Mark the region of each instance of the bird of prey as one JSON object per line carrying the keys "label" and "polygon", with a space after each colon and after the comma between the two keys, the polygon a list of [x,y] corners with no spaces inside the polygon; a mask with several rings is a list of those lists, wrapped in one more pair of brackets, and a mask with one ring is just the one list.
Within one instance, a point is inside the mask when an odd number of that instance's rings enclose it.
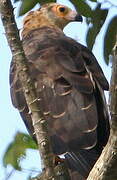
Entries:
{"label": "bird of prey", "polygon": [[[24,50],[28,63],[30,75],[34,83],[37,95],[39,98],[40,107],[46,120],[48,121],[49,131],[54,155],[59,155],[64,154],[66,162],[70,172],[71,180],[85,180],[94,164],[100,155],[103,148],[106,144],[109,136],[109,119],[104,94],[104,90],[108,90],[109,86],[100,66],[91,51],[87,48],[64,34],[63,29],[69,22],[82,21],[82,16],[76,12],[65,6],[57,3],[49,3],[44,5],[38,10],[30,12],[24,19],[22,35],[22,41]],[[27,128],[32,135],[34,134],[31,118],[25,98],[15,62],[11,62],[10,74],[11,96],[13,105],[18,109],[23,120]]]}

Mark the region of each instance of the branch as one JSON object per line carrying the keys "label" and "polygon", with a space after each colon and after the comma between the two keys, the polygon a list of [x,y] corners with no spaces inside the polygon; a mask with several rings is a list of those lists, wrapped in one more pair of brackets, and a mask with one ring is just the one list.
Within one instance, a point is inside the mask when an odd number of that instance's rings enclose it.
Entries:
{"label": "branch", "polygon": [[70,180],[69,174],[67,169],[64,164],[64,163],[60,165],[57,165],[54,170],[56,175],[59,177],[55,179],[48,179],[50,178],[46,179],[46,174],[44,173],[41,174],[41,177],[40,175],[32,179],[33,180]]}
{"label": "branch", "polygon": [[[36,95],[34,84],[33,84],[30,75],[29,77],[28,63],[23,50],[21,42],[19,36],[19,32],[16,25],[13,12],[13,8],[10,0],[0,0],[0,8],[1,18],[5,29],[6,35],[7,40],[11,50],[13,57],[13,61],[15,62],[18,69],[20,81],[21,81],[26,100],[26,101],[31,112],[32,121],[36,135],[40,153],[41,154],[41,158],[43,162],[45,170],[44,176],[46,180],[58,180],[59,176],[63,175],[64,178],[64,170],[63,168],[59,168],[58,173],[55,173],[54,168],[53,154],[52,151],[50,140],[48,133],[47,121],[45,120],[42,112],[40,111],[38,99]],[[61,174],[59,171],[61,169]]]}
{"label": "branch", "polygon": [[116,40],[116,44],[114,48],[114,53],[113,64],[111,81],[110,92],[110,106],[111,124],[111,128],[109,140],[100,157],[93,168],[89,175],[88,179],[86,180],[117,180],[117,42]]}

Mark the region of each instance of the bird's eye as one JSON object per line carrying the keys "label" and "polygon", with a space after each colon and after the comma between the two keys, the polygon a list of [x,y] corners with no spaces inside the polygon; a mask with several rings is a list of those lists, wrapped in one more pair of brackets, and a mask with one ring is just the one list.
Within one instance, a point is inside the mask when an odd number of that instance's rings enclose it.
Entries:
{"label": "bird's eye", "polygon": [[61,12],[65,12],[66,8],[64,7],[59,7],[59,11]]}
{"label": "bird's eye", "polygon": [[56,15],[61,16],[65,16],[68,12],[69,11],[67,7],[61,5],[57,5],[57,6],[52,7],[52,10]]}

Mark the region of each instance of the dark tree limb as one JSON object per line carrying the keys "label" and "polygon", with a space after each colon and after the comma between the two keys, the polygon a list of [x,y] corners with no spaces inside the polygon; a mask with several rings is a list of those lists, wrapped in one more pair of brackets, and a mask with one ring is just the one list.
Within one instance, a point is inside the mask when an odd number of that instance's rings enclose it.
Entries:
{"label": "dark tree limb", "polygon": [[[58,173],[54,170],[54,166],[53,155],[50,140],[48,133],[48,129],[46,120],[44,118],[43,114],[40,110],[38,100],[37,96],[36,98],[35,88],[30,77],[28,69],[28,64],[26,59],[25,56],[19,36],[19,32],[16,25],[13,12],[13,8],[10,0],[0,0],[0,8],[1,18],[5,29],[6,35],[7,40],[11,50],[13,57],[13,61],[15,61],[19,74],[18,74],[23,87],[24,92],[27,103],[30,110],[33,124],[37,139],[42,161],[43,162],[45,171],[43,180],[60,180],[59,176],[63,176],[63,180],[65,180],[64,175],[64,168],[60,168],[59,168]],[[59,169],[61,169],[61,173],[59,173]]]}
{"label": "dark tree limb", "polygon": [[109,139],[108,143],[104,149],[100,157],[96,163],[94,167],[90,173],[88,178],[86,179],[89,180],[117,180],[117,42],[116,40],[116,44],[113,50],[114,52],[113,58],[112,73],[110,89],[110,106],[111,124],[111,130]]}

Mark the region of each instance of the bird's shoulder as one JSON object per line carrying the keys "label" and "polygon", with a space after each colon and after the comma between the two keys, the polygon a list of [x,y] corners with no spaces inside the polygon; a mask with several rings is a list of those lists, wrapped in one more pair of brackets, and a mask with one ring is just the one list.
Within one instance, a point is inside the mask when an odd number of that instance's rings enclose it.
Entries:
{"label": "bird's shoulder", "polygon": [[[33,62],[38,64],[41,69],[45,68],[45,71],[50,67],[51,69],[50,73],[51,71],[52,75],[55,69],[56,73],[58,70],[58,76],[60,76],[60,71],[64,70],[68,77],[68,72],[71,72],[77,78],[79,74],[80,79],[86,79],[87,82],[90,81],[88,76],[92,76],[93,80],[98,82],[101,86],[103,89],[108,90],[108,83],[98,62],[93,54],[88,48],[71,38],[66,36],[62,31],[55,28],[48,27],[44,27],[35,29],[30,32],[23,40],[23,45],[25,53],[28,59]],[[49,65],[51,63],[51,67]]]}

